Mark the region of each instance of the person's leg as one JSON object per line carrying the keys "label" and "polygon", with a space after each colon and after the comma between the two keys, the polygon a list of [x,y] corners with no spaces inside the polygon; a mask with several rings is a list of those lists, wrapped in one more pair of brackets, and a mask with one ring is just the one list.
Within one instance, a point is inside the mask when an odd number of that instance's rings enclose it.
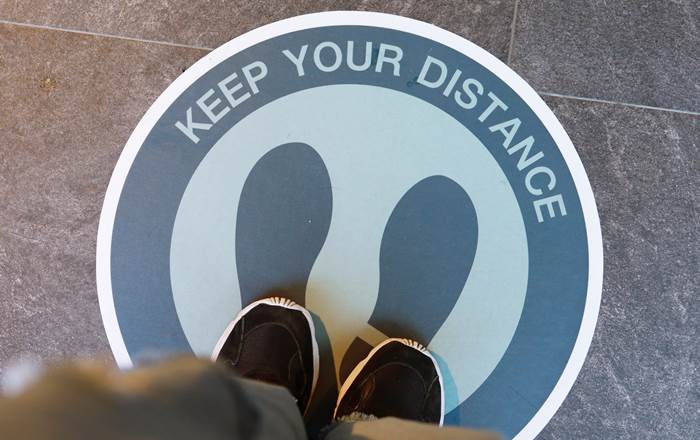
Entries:
{"label": "person's leg", "polygon": [[441,427],[437,425],[422,423],[391,417],[386,417],[378,419],[354,422],[341,422],[327,434],[324,440],[380,440],[389,439],[412,440],[499,440],[500,436],[490,432],[451,427]]}
{"label": "person's leg", "polygon": [[154,439],[275,439],[279,438],[302,439],[306,438],[303,422],[292,397],[286,389],[235,377],[226,369],[209,361],[193,358],[179,358],[160,364],[123,373],[93,364],[79,364],[52,369],[18,395],[0,399],[0,438],[19,438],[31,440],[58,439],[120,439],[131,438]]}
{"label": "person's leg", "polygon": [[489,440],[501,438],[496,434],[458,428],[441,428],[444,414],[444,397],[442,379],[438,365],[431,353],[417,342],[405,339],[388,339],[374,348],[364,360],[358,364],[348,377],[340,390],[334,417],[337,423],[325,437],[329,440],[362,439],[370,440],[392,438],[404,440],[423,439],[439,439]]}
{"label": "person's leg", "polygon": [[218,343],[212,356],[219,364],[193,358],[184,358],[124,373],[116,372],[102,366],[81,364],[52,369],[37,382],[18,395],[0,399],[0,438],[19,438],[31,440],[56,439],[123,439],[128,438],[151,439],[251,439],[256,440],[279,439],[306,439],[306,434],[300,409],[304,410],[308,404],[318,376],[318,352],[311,317],[305,309],[288,300],[277,298],[269,298],[254,303],[244,309],[231,323]]}

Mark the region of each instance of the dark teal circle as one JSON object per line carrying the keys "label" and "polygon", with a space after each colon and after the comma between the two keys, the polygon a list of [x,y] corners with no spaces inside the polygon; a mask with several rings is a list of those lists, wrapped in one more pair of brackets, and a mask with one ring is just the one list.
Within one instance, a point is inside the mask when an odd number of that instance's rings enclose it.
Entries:
{"label": "dark teal circle", "polygon": [[[147,351],[191,351],[174,307],[170,279],[170,239],[179,203],[190,179],[202,159],[221,136],[245,116],[273,100],[304,89],[335,84],[363,84],[389,88],[420,98],[450,114],[481,140],[502,168],[518,200],[526,229],[529,257],[529,279],[523,311],[514,336],[501,361],[482,385],[465,401],[446,416],[445,423],[494,429],[513,437],[529,422],[555,387],[574,347],[581,323],[588,287],[588,252],[586,228],[580,201],[573,178],[556,143],[535,113],[502,79],[466,55],[430,39],[391,29],[357,26],[334,26],[316,28],[284,34],[247,48],[215,66],[190,85],[162,115],[146,138],[134,160],[123,187],[115,216],[111,247],[112,288],[115,310],[125,345],[131,356]],[[480,99],[476,109],[467,111],[435,90],[417,85],[416,80],[427,54],[461,70],[465,77],[475,78],[509,105],[509,114],[520,118],[525,131],[537,140],[536,147],[544,153],[547,166],[556,174],[558,191],[566,201],[567,216],[544,223],[537,223],[532,204],[533,197],[526,191],[522,174],[515,166],[516,157],[508,155],[502,146],[503,136],[488,130],[488,125],[476,120],[490,100]],[[311,48],[323,41],[343,42],[353,39],[359,48],[367,41],[391,44],[403,48],[400,77],[370,72],[355,72],[343,65],[331,74],[310,69],[303,78],[290,74],[290,62],[280,54],[285,49],[296,51],[305,43]],[[230,74],[256,60],[262,60],[268,65],[268,75],[259,93],[230,112],[208,132],[199,131],[200,142],[194,145],[172,126],[200,96]]]}

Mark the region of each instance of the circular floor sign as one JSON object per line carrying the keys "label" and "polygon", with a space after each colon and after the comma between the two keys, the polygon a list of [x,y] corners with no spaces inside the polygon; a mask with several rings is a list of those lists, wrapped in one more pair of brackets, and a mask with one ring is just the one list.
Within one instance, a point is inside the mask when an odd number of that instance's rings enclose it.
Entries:
{"label": "circular floor sign", "polygon": [[190,352],[207,357],[226,326],[241,308],[257,298],[279,291],[308,308],[316,318],[325,374],[319,394],[330,399],[350,369],[385,337],[411,337],[428,346],[439,360],[445,381],[445,424],[494,429],[510,438],[531,439],[543,428],[564,399],[579,372],[591,340],[599,308],[602,279],[602,243],[595,202],[585,171],[566,133],[536,92],[499,60],[463,38],[426,23],[379,13],[329,12],[291,18],[251,31],[216,49],[181,75],[155,102],[134,130],[117,164],[106,195],[98,233],[97,282],[102,315],[113,352],[120,366],[129,366],[147,352]]}

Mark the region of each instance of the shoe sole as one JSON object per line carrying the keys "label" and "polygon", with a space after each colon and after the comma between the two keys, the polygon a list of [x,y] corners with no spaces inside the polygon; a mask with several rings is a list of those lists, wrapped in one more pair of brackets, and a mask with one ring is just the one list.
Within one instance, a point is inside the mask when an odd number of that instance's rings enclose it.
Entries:
{"label": "shoe sole", "polygon": [[[392,342],[399,342],[405,345],[421,352],[431,360],[437,372],[441,391],[440,410],[440,417],[439,426],[443,426],[444,418],[445,401],[443,376],[436,360],[429,350],[419,343],[411,339],[399,338],[390,338],[385,340],[372,349],[368,355],[355,367],[344,382],[339,392],[337,402],[341,402],[347,392],[364,367],[376,352],[384,346]],[[338,408],[337,403],[332,417],[335,419]]]}
{"label": "shoe sole", "polygon": [[216,361],[226,341],[237,323],[251,310],[257,306],[263,304],[273,306],[281,307],[298,311],[302,313],[306,319],[309,325],[312,343],[313,359],[313,373],[312,386],[307,405],[304,411],[304,415],[309,408],[317,384],[319,372],[319,350],[315,334],[315,327],[311,316],[308,310],[289,299],[278,297],[272,297],[255,301],[240,311],[233,321],[231,321],[216,344],[211,356],[211,361]]}

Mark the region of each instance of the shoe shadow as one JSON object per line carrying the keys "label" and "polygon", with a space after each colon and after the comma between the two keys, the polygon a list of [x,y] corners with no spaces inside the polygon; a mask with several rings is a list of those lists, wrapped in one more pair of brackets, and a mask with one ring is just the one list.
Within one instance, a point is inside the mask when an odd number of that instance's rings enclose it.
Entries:
{"label": "shoe shadow", "polygon": [[[448,365],[446,361],[438,354],[432,351],[430,352],[436,360],[439,366],[441,376],[442,376],[444,400],[445,408],[454,408],[458,406],[460,402],[457,387]],[[460,425],[459,411],[453,411],[445,414],[444,423],[446,425]]]}
{"label": "shoe shadow", "polygon": [[314,439],[319,437],[319,432],[331,422],[338,395],[335,364],[334,364],[330,339],[326,330],[325,326],[319,316],[312,312],[310,312],[314,321],[315,333],[319,349],[320,360],[319,367],[319,375],[315,391],[306,414],[305,419],[308,434],[310,439]]}

